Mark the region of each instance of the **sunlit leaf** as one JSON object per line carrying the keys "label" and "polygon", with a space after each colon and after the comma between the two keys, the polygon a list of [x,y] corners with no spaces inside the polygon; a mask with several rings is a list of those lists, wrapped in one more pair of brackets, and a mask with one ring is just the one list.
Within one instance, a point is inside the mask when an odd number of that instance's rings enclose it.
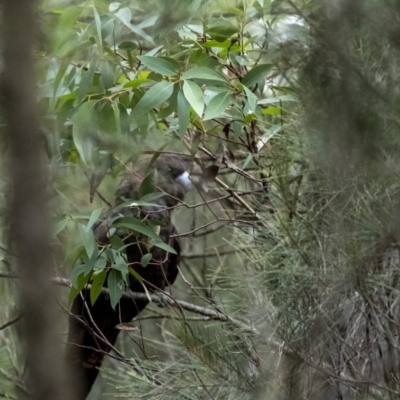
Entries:
{"label": "sunlit leaf", "polygon": [[238,28],[231,23],[227,20],[223,19],[216,19],[211,21],[206,30],[206,33],[214,39],[219,41],[223,41],[230,37],[234,34],[238,32]]}
{"label": "sunlit leaf", "polygon": [[244,86],[250,87],[257,83],[259,81],[265,78],[266,75],[270,72],[272,68],[272,64],[261,64],[251,69],[244,77],[241,82]]}
{"label": "sunlit leaf", "polygon": [[172,63],[165,59],[157,57],[143,56],[137,56],[138,59],[147,67],[151,70],[165,76],[172,76],[177,75],[178,71],[174,65]]}
{"label": "sunlit leaf", "polygon": [[190,118],[190,106],[184,95],[183,91],[181,89],[178,94],[178,98],[177,105],[178,111],[179,133],[180,137],[183,138],[186,133]]}
{"label": "sunlit leaf", "polygon": [[108,275],[107,284],[110,296],[110,300],[112,308],[115,309],[116,306],[121,298],[123,293],[125,289],[125,284],[122,278],[121,272],[115,269],[112,269]]}
{"label": "sunlit leaf", "polygon": [[96,7],[93,7],[95,20],[95,23],[98,36],[98,43],[100,50],[101,53],[102,51],[102,40],[103,42],[102,33],[102,26],[99,14],[98,13]]}
{"label": "sunlit leaf", "polygon": [[92,120],[94,113],[94,107],[97,101],[91,100],[92,101],[85,102],[79,109],[72,119],[73,123],[73,135],[74,143],[83,162],[86,163],[88,162],[91,156],[91,143],[89,143],[90,140],[87,136],[89,129],[92,125]]}
{"label": "sunlit leaf", "polygon": [[95,275],[91,284],[90,292],[90,296],[91,304],[94,305],[94,304],[101,293],[102,290],[104,285],[105,280],[107,276],[107,272],[108,271],[104,270],[99,273]]}
{"label": "sunlit leaf", "polygon": [[146,254],[141,258],[141,264],[144,268],[145,267],[148,265],[152,258],[152,254],[150,253]]}
{"label": "sunlit leaf", "polygon": [[152,242],[153,245],[162,249],[168,252],[173,254],[177,254],[174,248],[173,248],[165,242],[158,241],[156,242]]}
{"label": "sunlit leaf", "polygon": [[182,78],[185,79],[192,79],[196,78],[201,79],[218,81],[221,82],[226,83],[227,81],[225,77],[217,72],[209,68],[203,67],[196,67],[186,71],[186,72],[182,74]]}
{"label": "sunlit leaf", "polygon": [[243,88],[246,94],[247,99],[250,110],[254,113],[256,111],[257,103],[258,98],[257,97],[249,88],[244,85],[243,84]]}
{"label": "sunlit leaf", "polygon": [[133,115],[142,115],[147,113],[154,108],[158,106],[168,99],[172,95],[173,91],[173,87],[174,83],[172,82],[161,81],[157,83],[148,90],[145,94],[140,100],[132,112]]}
{"label": "sunlit leaf", "polygon": [[212,98],[207,107],[203,120],[208,120],[217,117],[223,112],[225,111],[229,104],[230,94],[229,92],[222,92]]}
{"label": "sunlit leaf", "polygon": [[203,113],[204,105],[204,98],[203,93],[199,86],[194,82],[189,80],[185,80],[183,86],[183,92],[185,96],[185,97],[196,113],[201,117]]}
{"label": "sunlit leaf", "polygon": [[91,213],[90,218],[87,225],[86,224],[85,230],[88,231],[90,230],[93,225],[99,218],[101,214],[102,210],[102,208],[98,208]]}
{"label": "sunlit leaf", "polygon": [[121,217],[123,218],[119,218],[113,222],[113,225],[117,227],[122,227],[127,228],[135,232],[140,233],[152,239],[154,239],[158,241],[160,240],[159,236],[148,226],[138,219],[133,217]]}

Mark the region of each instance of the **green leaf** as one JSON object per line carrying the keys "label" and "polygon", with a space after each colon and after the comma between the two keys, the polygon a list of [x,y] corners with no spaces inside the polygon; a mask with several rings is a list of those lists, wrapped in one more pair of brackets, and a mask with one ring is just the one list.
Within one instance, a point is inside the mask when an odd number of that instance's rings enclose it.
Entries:
{"label": "green leaf", "polygon": [[116,250],[121,251],[121,249],[125,247],[125,243],[123,241],[119,236],[113,235],[112,237],[111,235],[110,242],[111,246]]}
{"label": "green leaf", "polygon": [[152,193],[155,191],[157,183],[158,178],[158,174],[156,169],[154,169],[150,174],[145,177],[140,186],[138,196],[139,194],[139,198],[142,198],[148,194]]}
{"label": "green leaf", "polygon": [[151,301],[151,297],[146,287],[143,282],[142,278],[141,277],[133,268],[129,267],[129,271],[130,273],[142,286],[149,301],[150,303]]}
{"label": "green leaf", "polygon": [[60,222],[59,220],[53,228],[52,234],[55,236],[56,236],[65,229],[66,225],[67,227],[68,219],[63,218]]}
{"label": "green leaf", "polygon": [[234,34],[238,32],[238,28],[231,23],[227,20],[221,18],[211,21],[205,32],[214,39],[219,41],[223,41],[230,37]]}
{"label": "green leaf", "polygon": [[118,45],[118,48],[122,50],[133,50],[137,48],[138,47],[136,43],[129,41],[124,41]]}
{"label": "green leaf", "polygon": [[232,40],[228,39],[223,42],[220,42],[216,40],[210,40],[206,41],[203,45],[205,47],[211,47],[227,49],[231,46],[231,41]]}
{"label": "green leaf", "polygon": [[227,81],[224,76],[213,70],[209,68],[203,67],[196,67],[189,70],[182,74],[182,78],[185,79],[192,79],[196,78],[199,79],[203,79],[217,81],[225,83],[227,83]]}
{"label": "green leaf", "polygon": [[189,125],[190,117],[190,106],[184,95],[183,91],[181,89],[178,94],[177,108],[178,114],[179,130],[179,134],[182,140],[186,133],[188,125]]}
{"label": "green leaf", "polygon": [[138,79],[134,80],[131,80],[124,84],[124,88],[135,87],[144,87],[153,85],[155,83],[153,80],[147,79]]}
{"label": "green leaf", "polygon": [[121,131],[121,122],[120,113],[119,104],[115,102],[112,102],[112,106],[111,104],[113,110],[116,127],[116,129],[118,136],[121,136],[122,132]]}
{"label": "green leaf", "polygon": [[194,82],[189,80],[185,80],[183,86],[183,92],[187,100],[194,110],[198,115],[200,117],[202,116],[204,107],[204,100],[203,93],[198,85]]}
{"label": "green leaf", "polygon": [[254,114],[255,112],[257,107],[257,103],[258,99],[256,95],[247,87],[244,85],[243,84],[243,88],[246,94],[246,95],[248,102],[249,108]]}
{"label": "green leaf", "polygon": [[132,111],[133,116],[137,115],[140,116],[147,113],[154,108],[158,106],[168,99],[172,95],[173,91],[173,87],[174,83],[170,82],[162,81],[157,83],[148,90],[145,94],[140,100],[136,106]]}
{"label": "green leaf", "polygon": [[97,11],[96,7],[93,7],[94,11],[95,23],[98,36],[98,39],[99,53],[102,53],[102,27],[100,17]]}
{"label": "green leaf", "polygon": [[153,192],[155,193],[150,193],[140,199],[140,201],[149,202],[156,200],[164,196],[164,193],[160,192]]}
{"label": "green leaf", "polygon": [[72,131],[74,143],[80,156],[85,165],[91,157],[92,150],[91,141],[87,136],[88,131],[92,125],[92,121],[94,114],[94,107],[96,103],[95,99],[90,101],[85,102],[79,109],[72,119],[73,125]]}
{"label": "green leaf", "polygon": [[137,56],[138,59],[147,67],[151,70],[165,76],[172,76],[176,75],[179,71],[172,63],[165,59],[157,57],[143,56]]}
{"label": "green leaf", "polygon": [[250,87],[252,86],[265,77],[272,68],[272,64],[261,64],[251,69],[244,77],[241,82],[244,86]]}
{"label": "green leaf", "polygon": [[85,247],[86,252],[88,257],[91,258],[97,248],[97,244],[92,231],[91,229],[86,230],[86,227],[81,224],[79,224],[79,229],[81,238]]}
{"label": "green leaf", "polygon": [[116,306],[121,298],[123,293],[125,289],[125,284],[122,278],[121,272],[115,269],[112,269],[108,275],[107,284],[110,296],[110,300],[112,308],[115,309]]}
{"label": "green leaf", "polygon": [[78,100],[79,104],[82,101],[86,94],[88,90],[92,85],[93,81],[93,77],[97,67],[97,60],[95,56],[91,61],[88,70],[82,73],[81,79],[79,84],[78,95]]}
{"label": "green leaf", "polygon": [[125,8],[120,8],[115,14],[116,17],[129,29],[134,33],[142,37],[142,38],[146,40],[154,46],[154,42],[151,36],[150,36],[144,31],[140,28],[132,24],[131,21],[132,18],[131,11],[128,7],[123,7]]}
{"label": "green leaf", "polygon": [[222,92],[212,98],[207,107],[203,120],[207,120],[212,119],[220,115],[228,107],[230,98],[230,93],[228,92]]}
{"label": "green leaf", "polygon": [[90,295],[91,304],[94,305],[94,304],[99,296],[103,288],[105,280],[107,276],[107,272],[108,271],[104,270],[94,276],[94,278],[91,284]]}
{"label": "green leaf", "polygon": [[72,287],[69,294],[68,302],[69,306],[77,296],[86,285],[88,282],[90,275],[85,275],[82,273],[80,273],[77,279],[76,286],[77,287]]}
{"label": "green leaf", "polygon": [[156,242],[152,242],[153,245],[162,249],[168,252],[173,254],[177,254],[174,248],[173,248],[169,245],[164,242],[158,241]]}
{"label": "green leaf", "polygon": [[278,107],[270,107],[263,109],[262,112],[265,115],[281,115],[282,113],[282,108]]}
{"label": "green leaf", "polygon": [[100,208],[95,210],[91,213],[87,226],[86,224],[86,231],[89,231],[93,225],[99,218],[100,214],[101,216],[102,208]]}
{"label": "green leaf", "polygon": [[82,273],[85,276],[89,275],[86,273],[86,266],[84,263],[83,265],[79,265],[73,268],[70,274],[70,278],[72,285],[74,288],[78,288],[79,278]]}
{"label": "green leaf", "polygon": [[113,222],[113,226],[122,227],[124,227],[132,230],[135,232],[143,234],[148,237],[157,241],[161,240],[160,239],[158,235],[148,226],[138,219],[133,217],[123,217],[118,219]]}
{"label": "green leaf", "polygon": [[146,254],[141,258],[141,263],[143,267],[146,267],[148,265],[152,258],[152,254],[150,253]]}
{"label": "green leaf", "polygon": [[114,72],[109,62],[106,61],[101,64],[100,67],[101,80],[104,90],[107,90],[113,86],[114,82]]}

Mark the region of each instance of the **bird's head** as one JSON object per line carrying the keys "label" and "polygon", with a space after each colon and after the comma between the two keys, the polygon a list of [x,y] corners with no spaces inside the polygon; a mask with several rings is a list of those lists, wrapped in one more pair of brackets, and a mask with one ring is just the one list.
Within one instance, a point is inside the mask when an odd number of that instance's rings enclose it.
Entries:
{"label": "bird's head", "polygon": [[161,191],[167,194],[163,199],[164,204],[171,207],[182,201],[187,191],[193,186],[190,178],[191,162],[188,156],[162,153],[152,162],[152,155],[146,155],[141,157],[132,169],[121,182],[116,194],[117,204],[122,197],[136,199],[138,199],[138,192],[143,179],[149,172],[155,169],[157,170],[157,174],[156,191]]}
{"label": "bird's head", "polygon": [[158,176],[158,180],[157,184],[158,188],[176,198],[183,201],[184,196],[189,189],[192,188],[192,183],[190,177],[190,159],[183,156],[171,154],[161,154],[156,160],[153,165],[156,170],[157,168]]}

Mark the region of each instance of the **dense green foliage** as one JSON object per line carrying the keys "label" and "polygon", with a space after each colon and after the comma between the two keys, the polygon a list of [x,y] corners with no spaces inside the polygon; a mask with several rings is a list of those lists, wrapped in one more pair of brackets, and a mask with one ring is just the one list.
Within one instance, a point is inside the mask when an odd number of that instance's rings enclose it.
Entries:
{"label": "dense green foliage", "polygon": [[[394,399],[399,393],[399,245],[398,122],[399,43],[397,37],[400,10],[395,1],[345,1],[329,2],[314,0],[168,0],[112,2],[102,1],[45,0],[40,9],[42,32],[38,34],[37,61],[39,96],[50,175],[49,184],[55,221],[54,254],[63,263],[57,270],[72,281],[69,301],[88,283],[92,283],[91,301],[95,302],[107,277],[112,304],[116,304],[125,290],[124,279],[132,271],[124,260],[123,244],[115,236],[105,251],[99,250],[90,228],[109,205],[119,175],[143,152],[180,152],[192,155],[203,174],[202,188],[176,210],[176,223],[182,233],[183,253],[180,277],[170,296],[215,312],[211,314],[162,304],[161,312],[155,304],[128,327],[120,345],[124,357],[114,355],[102,372],[106,379],[98,383],[92,398],[114,398],[115,394],[134,399],[337,399]],[[0,395],[13,397],[10,381],[22,382],[22,368],[12,327],[0,331],[0,341],[7,349],[0,353]],[[171,250],[157,237],[157,228],[142,220],[116,222],[152,238],[152,244]],[[9,321],[14,315],[12,281],[1,281],[1,295],[9,305],[0,312],[1,321]],[[151,174],[143,184],[137,206],[151,202],[156,177]],[[13,262],[4,232],[1,250],[4,265],[11,274]]]}

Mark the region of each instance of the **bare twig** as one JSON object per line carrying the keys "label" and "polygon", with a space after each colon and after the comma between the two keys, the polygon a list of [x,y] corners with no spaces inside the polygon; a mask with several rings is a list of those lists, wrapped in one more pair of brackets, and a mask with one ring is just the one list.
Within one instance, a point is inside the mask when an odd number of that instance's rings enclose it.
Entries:
{"label": "bare twig", "polygon": [[3,330],[19,321],[22,318],[23,314],[22,312],[21,314],[20,314],[16,317],[4,324],[5,325],[0,326],[0,331]]}

